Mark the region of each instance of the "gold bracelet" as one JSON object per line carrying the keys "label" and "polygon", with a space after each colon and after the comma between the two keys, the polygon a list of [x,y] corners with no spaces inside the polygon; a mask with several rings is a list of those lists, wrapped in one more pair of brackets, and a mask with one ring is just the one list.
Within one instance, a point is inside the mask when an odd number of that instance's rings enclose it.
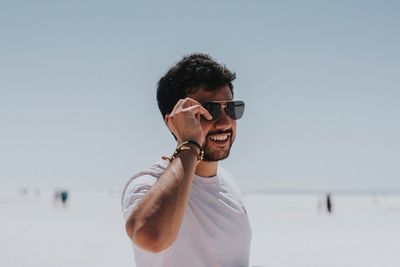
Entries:
{"label": "gold bracelet", "polygon": [[[204,150],[197,142],[193,141],[186,141],[178,145],[173,154],[170,158],[170,162],[176,158],[176,157],[180,152],[188,150],[193,152],[196,156],[199,163],[203,158],[204,154]],[[194,146],[199,149],[197,150],[192,146]]]}

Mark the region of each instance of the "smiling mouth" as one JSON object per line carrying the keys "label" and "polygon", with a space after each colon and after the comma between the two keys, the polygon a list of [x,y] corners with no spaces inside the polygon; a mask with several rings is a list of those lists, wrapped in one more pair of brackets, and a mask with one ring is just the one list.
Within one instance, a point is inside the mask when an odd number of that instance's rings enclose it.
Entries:
{"label": "smiling mouth", "polygon": [[218,143],[224,143],[230,139],[231,133],[224,133],[222,134],[218,134],[210,135],[209,138],[211,141]]}

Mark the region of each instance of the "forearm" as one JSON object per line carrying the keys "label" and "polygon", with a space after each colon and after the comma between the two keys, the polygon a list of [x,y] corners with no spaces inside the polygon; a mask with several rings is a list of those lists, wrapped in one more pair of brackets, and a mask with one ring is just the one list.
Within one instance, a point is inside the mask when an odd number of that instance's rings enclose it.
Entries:
{"label": "forearm", "polygon": [[190,151],[184,151],[179,153],[176,159],[172,161],[166,170],[138,204],[127,221],[126,227],[129,237],[141,248],[155,252],[160,251],[166,248],[175,240],[180,228],[187,205],[193,177],[195,171],[197,160],[196,156]]}

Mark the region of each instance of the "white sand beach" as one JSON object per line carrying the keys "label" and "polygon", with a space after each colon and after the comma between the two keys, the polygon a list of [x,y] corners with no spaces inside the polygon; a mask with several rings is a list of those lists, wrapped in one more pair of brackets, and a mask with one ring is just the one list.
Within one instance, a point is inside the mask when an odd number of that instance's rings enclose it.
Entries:
{"label": "white sand beach", "polygon": [[[329,215],[323,210],[317,210],[318,195],[257,194],[244,196],[252,226],[253,236],[251,255],[251,266],[289,267],[294,266],[314,267],[320,266],[361,267],[395,267],[400,266],[399,242],[400,238],[400,196],[343,195],[333,195],[334,213]],[[130,243],[124,232],[123,220],[120,208],[120,194],[94,194],[72,192],[67,209],[53,203],[53,193],[32,194],[0,193],[0,266],[15,267],[67,267],[94,266],[98,267],[121,266],[135,266]]]}

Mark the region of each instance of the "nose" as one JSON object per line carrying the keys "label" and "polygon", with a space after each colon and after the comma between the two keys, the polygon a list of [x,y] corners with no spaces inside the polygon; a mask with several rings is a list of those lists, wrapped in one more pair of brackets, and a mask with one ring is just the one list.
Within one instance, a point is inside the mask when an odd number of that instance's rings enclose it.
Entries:
{"label": "nose", "polygon": [[231,128],[231,122],[226,111],[226,108],[221,108],[220,112],[216,121],[215,122],[215,128],[217,129],[221,129],[223,130]]}

